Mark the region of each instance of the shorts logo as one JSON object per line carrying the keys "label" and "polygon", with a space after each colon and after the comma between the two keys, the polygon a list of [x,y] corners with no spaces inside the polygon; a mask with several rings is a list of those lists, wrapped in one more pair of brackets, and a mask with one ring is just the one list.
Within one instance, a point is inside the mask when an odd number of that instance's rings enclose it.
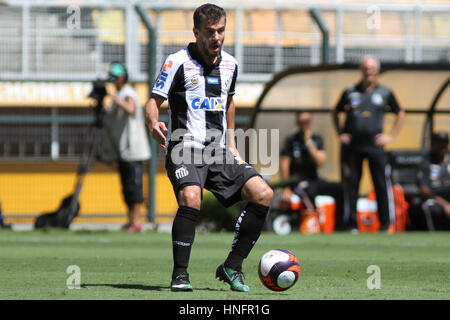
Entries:
{"label": "shorts logo", "polygon": [[175,172],[175,178],[178,180],[182,178],[187,176],[189,174],[188,170],[184,167],[182,167],[178,168]]}
{"label": "shorts logo", "polygon": [[191,105],[192,109],[197,110],[215,111],[216,110],[225,110],[225,99],[219,98],[220,97],[217,97],[213,98],[197,98],[192,101]]}

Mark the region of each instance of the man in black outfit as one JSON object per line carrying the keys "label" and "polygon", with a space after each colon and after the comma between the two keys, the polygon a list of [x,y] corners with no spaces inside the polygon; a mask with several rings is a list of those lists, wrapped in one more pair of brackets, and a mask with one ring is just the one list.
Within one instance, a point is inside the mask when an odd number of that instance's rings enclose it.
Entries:
{"label": "man in black outfit", "polygon": [[[395,220],[395,208],[390,177],[391,173],[384,147],[388,143],[394,139],[400,128],[404,118],[404,112],[400,108],[392,91],[388,88],[377,83],[380,66],[378,59],[372,56],[365,56],[361,64],[362,80],[355,85],[349,86],[343,93],[333,112],[333,120],[342,145],[341,152],[341,176],[344,187],[344,203],[348,203],[349,207],[344,209],[344,218],[348,229],[356,230],[357,226],[356,217],[356,206],[360,181],[362,172],[362,164],[364,159],[368,159],[369,166],[376,195],[380,225],[380,231],[388,231],[389,227]],[[397,114],[392,130],[390,134],[383,134],[384,115],[387,111]],[[345,125],[341,126],[338,115],[341,111],[346,113]]]}
{"label": "man in black outfit", "polygon": [[418,230],[450,230],[450,165],[449,136],[446,131],[433,133],[431,141],[431,148],[429,156],[419,169],[417,175],[417,182],[421,199],[419,206],[414,206],[410,211],[410,217],[412,228]]}
{"label": "man in black outfit", "polygon": [[[338,183],[328,182],[318,176],[318,168],[324,164],[326,160],[326,154],[322,137],[312,133],[312,127],[313,119],[310,112],[297,112],[297,121],[298,131],[286,138],[281,153],[281,173],[282,179],[286,179],[290,177],[295,177],[298,181],[303,183],[306,193],[311,198],[312,204],[317,195],[330,195],[335,199],[337,208],[336,214],[337,218],[335,221],[340,221],[342,216],[343,200],[343,192],[342,185]],[[283,188],[282,195],[283,200],[288,201],[294,193],[290,186]],[[337,229],[342,227],[340,222]]]}

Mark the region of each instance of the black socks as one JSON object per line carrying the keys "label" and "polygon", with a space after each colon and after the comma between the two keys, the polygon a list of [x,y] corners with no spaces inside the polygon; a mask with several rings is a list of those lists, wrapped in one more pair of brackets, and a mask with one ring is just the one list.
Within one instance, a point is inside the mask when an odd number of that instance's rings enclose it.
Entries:
{"label": "black socks", "polygon": [[[231,250],[224,264],[225,267],[240,271],[243,261],[249,254],[260,235],[265,222],[269,207],[254,203],[249,202],[238,219],[236,224],[235,235]],[[191,249],[195,236],[196,220],[199,213],[199,210],[190,207],[180,206],[173,222],[172,231],[172,238],[174,267],[172,276],[173,278],[181,273],[187,273]]]}
{"label": "black socks", "polygon": [[180,206],[174,219],[172,229],[172,240],[173,252],[174,266],[172,278],[176,277],[179,273],[186,273],[187,271],[191,249],[195,236],[196,220],[199,213],[199,210],[190,207]]}
{"label": "black socks", "polygon": [[240,271],[243,261],[247,257],[260,235],[265,222],[266,217],[269,210],[269,207],[255,203],[249,202],[241,214],[236,223],[235,236],[231,250],[224,264],[225,267]]}

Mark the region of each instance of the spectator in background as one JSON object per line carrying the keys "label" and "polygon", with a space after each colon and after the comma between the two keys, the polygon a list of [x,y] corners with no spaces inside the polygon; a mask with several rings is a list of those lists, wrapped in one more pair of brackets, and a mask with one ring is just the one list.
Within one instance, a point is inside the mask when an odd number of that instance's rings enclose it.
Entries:
{"label": "spectator in background", "polygon": [[419,169],[417,176],[419,191],[422,200],[419,207],[412,208],[410,217],[411,223],[414,229],[425,230],[450,230],[450,164],[449,137],[448,133],[443,131],[432,134],[431,147],[428,161]]}
{"label": "spectator in background", "polygon": [[[359,83],[348,87],[343,93],[333,113],[335,127],[342,145],[341,152],[341,173],[344,190],[345,203],[349,203],[349,208],[345,208],[344,213],[347,229],[357,232],[356,211],[356,206],[362,172],[362,161],[367,158],[375,190],[380,224],[380,231],[388,232],[390,226],[395,220],[395,207],[390,176],[390,168],[384,146],[395,138],[400,128],[404,118],[404,111],[401,110],[393,93],[389,88],[381,85],[377,82],[380,66],[379,60],[372,56],[367,56],[362,59],[361,68],[362,78]],[[383,133],[383,121],[385,112],[391,112],[397,114],[391,133],[387,134]],[[338,115],[341,111],[346,114],[345,125],[341,126]]]}
{"label": "spectator in background", "polygon": [[[342,216],[343,200],[343,191],[341,183],[328,182],[318,176],[318,169],[325,163],[327,154],[324,148],[322,136],[312,133],[313,118],[311,113],[299,111],[296,116],[298,131],[285,139],[283,147],[281,151],[281,175],[282,179],[287,179],[294,176],[299,181],[304,181],[305,191],[311,199],[312,203],[317,195],[327,195],[331,196],[335,199],[337,208],[335,221],[340,221]],[[288,201],[294,193],[291,186],[283,188],[282,195],[283,200]],[[343,226],[338,225],[338,229]]]}
{"label": "spectator in background", "polygon": [[113,94],[108,91],[108,95],[113,101],[112,105],[105,105],[106,114],[104,124],[105,131],[104,140],[104,151],[106,160],[113,160],[118,161],[118,168],[120,175],[124,200],[128,208],[128,223],[124,225],[123,230],[129,232],[137,232],[141,231],[142,227],[140,220],[141,212],[141,207],[144,200],[143,195],[143,161],[150,159],[150,149],[145,126],[144,113],[140,103],[136,92],[128,82],[128,74],[126,68],[121,63],[113,62],[110,67],[109,75],[114,84],[117,91]]}

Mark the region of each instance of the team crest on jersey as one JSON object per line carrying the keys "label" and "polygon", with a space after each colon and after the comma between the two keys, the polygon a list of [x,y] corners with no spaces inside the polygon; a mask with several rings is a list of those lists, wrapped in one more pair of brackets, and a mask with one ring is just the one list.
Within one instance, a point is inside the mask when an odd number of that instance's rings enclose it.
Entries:
{"label": "team crest on jersey", "polygon": [[199,77],[196,75],[191,78],[191,83],[194,84],[198,84],[199,82]]}
{"label": "team crest on jersey", "polygon": [[383,103],[383,99],[381,95],[377,93],[374,93],[371,98],[372,103],[375,105],[381,105]]}
{"label": "team crest on jersey", "polygon": [[218,97],[206,97],[204,98],[197,98],[193,100],[192,99],[191,105],[192,109],[197,110],[214,111],[225,110],[225,99]]}

